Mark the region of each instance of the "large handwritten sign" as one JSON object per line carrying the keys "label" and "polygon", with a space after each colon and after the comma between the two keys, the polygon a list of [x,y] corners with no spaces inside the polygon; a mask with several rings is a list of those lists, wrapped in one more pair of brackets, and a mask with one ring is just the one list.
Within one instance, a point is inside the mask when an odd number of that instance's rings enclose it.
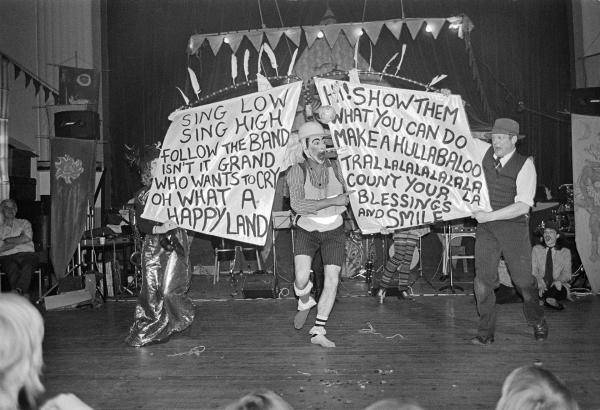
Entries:
{"label": "large handwritten sign", "polygon": [[277,178],[280,172],[301,89],[301,81],[260,92],[204,106],[178,111],[171,115],[172,122],[165,137],[143,217],[160,222],[171,220],[181,227],[203,233],[258,245],[265,244]]}
{"label": "large handwritten sign", "polygon": [[338,157],[348,189],[356,191],[350,196],[351,205],[359,226],[364,233],[380,232],[381,228],[398,229],[468,216],[475,210],[491,210],[481,161],[489,144],[472,138],[460,96],[383,87],[317,78],[315,80],[322,104],[332,106],[337,114],[330,124],[334,145],[338,148]]}

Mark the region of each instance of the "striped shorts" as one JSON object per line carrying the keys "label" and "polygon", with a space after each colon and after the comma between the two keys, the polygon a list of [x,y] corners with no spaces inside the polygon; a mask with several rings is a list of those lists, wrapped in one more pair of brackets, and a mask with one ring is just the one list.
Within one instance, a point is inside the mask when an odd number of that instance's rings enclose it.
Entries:
{"label": "striped shorts", "polygon": [[298,227],[295,232],[294,241],[294,255],[307,255],[313,258],[317,250],[320,248],[324,265],[331,265],[342,266],[345,262],[345,246],[346,236],[343,225],[332,230],[324,232],[314,231],[310,232]]}

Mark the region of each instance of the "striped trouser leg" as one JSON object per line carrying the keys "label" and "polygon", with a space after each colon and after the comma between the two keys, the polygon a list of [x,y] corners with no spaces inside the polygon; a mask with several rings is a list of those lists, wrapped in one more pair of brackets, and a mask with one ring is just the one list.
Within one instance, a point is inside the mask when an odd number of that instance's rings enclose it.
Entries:
{"label": "striped trouser leg", "polygon": [[409,232],[402,232],[404,233],[394,235],[394,254],[387,262],[383,272],[380,285],[384,288],[389,288],[393,286],[394,280],[394,276],[398,276],[398,288],[406,287],[408,283],[410,271],[410,266],[412,261],[415,248],[417,246],[419,238],[418,236]]}

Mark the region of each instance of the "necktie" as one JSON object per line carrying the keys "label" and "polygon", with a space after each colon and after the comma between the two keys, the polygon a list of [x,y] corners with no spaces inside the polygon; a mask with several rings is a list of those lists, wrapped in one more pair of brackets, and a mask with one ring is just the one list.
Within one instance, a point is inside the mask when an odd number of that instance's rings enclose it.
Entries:
{"label": "necktie", "polygon": [[548,248],[547,251],[546,258],[545,271],[544,280],[546,283],[549,289],[553,282],[553,271],[552,252],[552,248]]}
{"label": "necktie", "polygon": [[501,165],[500,158],[498,157],[493,159],[495,160],[494,161],[495,169],[498,170],[502,168],[502,163]]}

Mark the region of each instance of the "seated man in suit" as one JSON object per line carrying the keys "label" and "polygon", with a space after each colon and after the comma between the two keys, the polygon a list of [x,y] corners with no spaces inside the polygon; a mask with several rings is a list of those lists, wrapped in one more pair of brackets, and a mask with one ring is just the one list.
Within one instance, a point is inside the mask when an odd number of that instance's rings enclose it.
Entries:
{"label": "seated man in suit", "polygon": [[567,248],[562,248],[557,241],[560,236],[558,225],[553,221],[544,222],[543,239],[544,244],[537,244],[532,250],[532,273],[537,280],[539,292],[545,306],[560,310],[564,308],[560,301],[567,299],[569,282],[571,281],[572,272],[571,259],[571,251]]}
{"label": "seated man in suit", "polygon": [[31,282],[33,271],[38,262],[37,256],[32,239],[32,228],[30,222],[24,219],[17,219],[16,216],[18,210],[16,202],[11,199],[6,199],[0,203],[0,211],[1,215],[0,220],[0,264],[4,272],[7,274],[10,286],[13,292],[20,294],[28,293]]}

